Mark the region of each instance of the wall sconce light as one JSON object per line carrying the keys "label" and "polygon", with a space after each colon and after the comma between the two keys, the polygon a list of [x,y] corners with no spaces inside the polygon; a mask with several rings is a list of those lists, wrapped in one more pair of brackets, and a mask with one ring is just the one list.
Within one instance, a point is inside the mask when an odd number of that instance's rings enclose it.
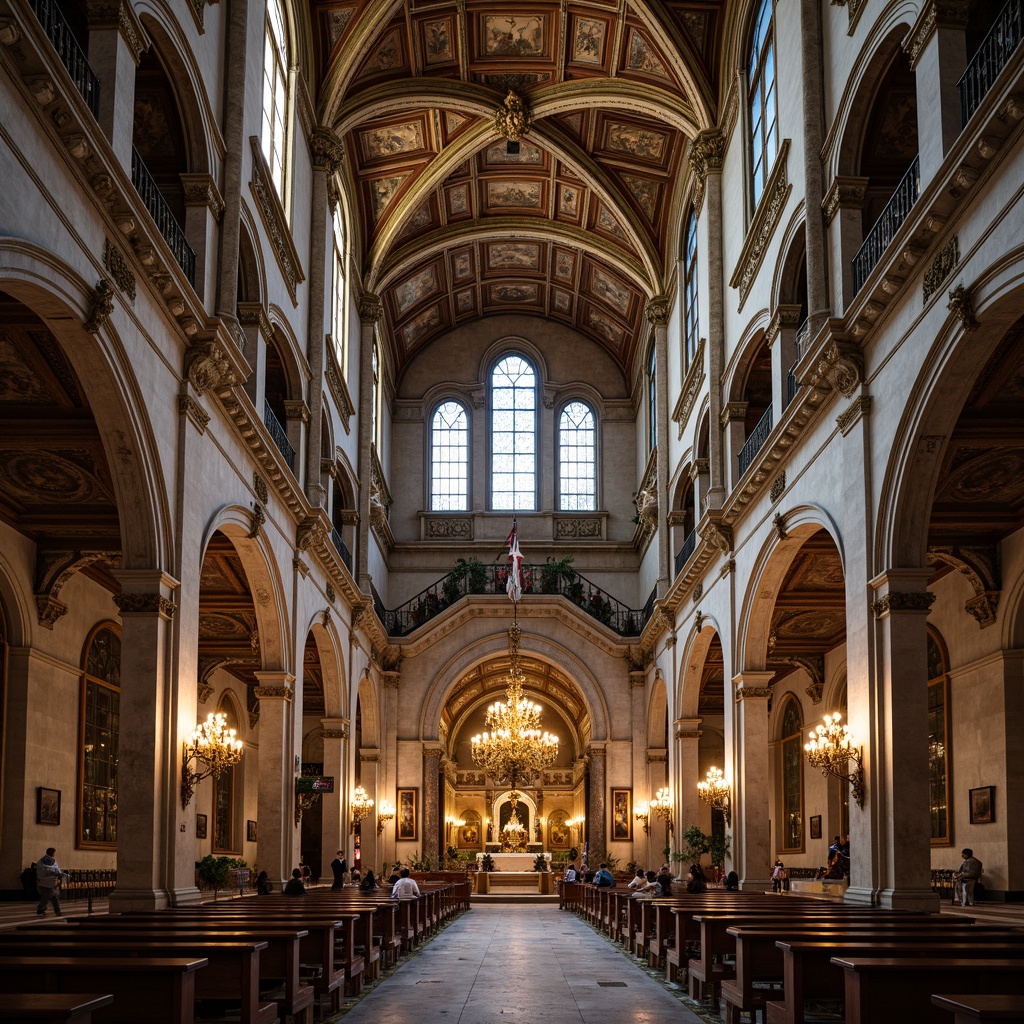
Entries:
{"label": "wall sconce light", "polygon": [[379,805],[377,816],[376,832],[378,836],[382,835],[387,822],[393,819],[395,815],[395,806],[385,798]]}
{"label": "wall sconce light", "polygon": [[672,834],[674,831],[674,825],[672,819],[673,802],[671,789],[667,787],[663,787],[658,790],[655,798],[650,804],[649,812],[653,812],[658,817],[666,822],[667,833]]}
{"label": "wall sconce light", "polygon": [[708,770],[704,781],[698,783],[698,793],[701,800],[722,812],[727,826],[731,824],[731,786],[726,780],[722,769],[712,766]]}
{"label": "wall sconce light", "polygon": [[[831,775],[851,784],[854,798],[859,807],[864,807],[865,789],[861,747],[854,747],[847,724],[840,725],[841,716],[839,712],[824,715],[823,723],[809,732],[809,742],[805,744],[805,750],[809,763],[827,775]],[[851,772],[849,764],[852,760],[855,766]]]}
{"label": "wall sconce light", "polygon": [[643,803],[638,806],[634,816],[636,820],[642,822],[643,831],[646,835],[650,835],[650,809],[647,803]]}
{"label": "wall sconce light", "polygon": [[374,805],[374,801],[369,798],[364,788],[360,785],[353,792],[350,802],[350,806],[352,826],[352,831],[354,831],[359,823],[368,816]]}
{"label": "wall sconce light", "polygon": [[[219,777],[222,772],[239,763],[243,753],[243,741],[236,738],[236,729],[227,729],[227,721],[224,715],[218,712],[209,714],[205,722],[197,725],[189,742],[183,742],[181,792],[182,809],[187,807],[193,797],[196,785],[207,777]],[[191,765],[193,761],[203,761],[208,766],[202,771],[193,771]]]}
{"label": "wall sconce light", "polygon": [[585,816],[581,816],[567,819],[565,825],[570,828],[573,839],[574,845],[582,842],[583,833],[585,822]]}
{"label": "wall sconce light", "polygon": [[446,829],[446,844],[450,845],[452,840],[454,831],[465,826],[465,820],[461,818],[446,817],[445,821]]}

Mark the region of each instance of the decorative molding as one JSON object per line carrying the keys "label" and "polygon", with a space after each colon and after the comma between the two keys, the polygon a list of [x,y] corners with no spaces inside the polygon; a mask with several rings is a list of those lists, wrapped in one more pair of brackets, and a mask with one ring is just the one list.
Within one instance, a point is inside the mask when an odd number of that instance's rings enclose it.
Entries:
{"label": "decorative molding", "polygon": [[720,578],[723,579],[735,571],[736,565],[735,559],[731,558],[725,561],[720,570]]}
{"label": "decorative molding", "polygon": [[322,739],[327,740],[345,740],[349,738],[349,733],[347,728],[323,728],[321,734]]}
{"label": "decorative molding", "polygon": [[740,687],[736,688],[734,698],[736,702],[748,699],[771,699],[774,690],[769,686],[753,686],[745,685]]}
{"label": "decorative molding", "polygon": [[786,474],[784,469],[777,475],[770,488],[770,500],[774,503],[782,496],[786,488]]}
{"label": "decorative molding", "polygon": [[332,604],[336,602],[336,593],[333,584],[328,580],[325,587],[325,595]]}
{"label": "decorative molding", "polygon": [[106,323],[114,305],[114,290],[108,281],[101,279],[93,289],[89,315],[83,322],[83,329],[90,334],[97,334]]}
{"label": "decorative molding", "polygon": [[765,341],[770,348],[782,329],[795,330],[800,324],[801,306],[793,304],[780,304],[776,309],[765,332]]}
{"label": "decorative molding", "polygon": [[471,516],[463,517],[448,517],[442,518],[424,517],[423,526],[423,534],[425,539],[449,540],[472,540],[474,535],[474,522]]}
{"label": "decorative molding", "polygon": [[792,189],[787,180],[787,165],[790,140],[786,139],[782,143],[773,169],[743,244],[739,260],[730,280],[730,286],[739,290],[739,311],[743,308],[745,301]]}
{"label": "decorative molding", "polygon": [[274,686],[258,686],[254,688],[253,693],[257,700],[275,699],[290,702],[294,700],[294,693],[291,687],[287,685],[276,685]]}
{"label": "decorative molding", "polygon": [[251,135],[250,142],[252,153],[252,176],[250,186],[277,260],[294,305],[297,305],[297,287],[305,279],[283,207],[272,182],[272,178],[257,137]]}
{"label": "decorative molding", "polygon": [[838,391],[846,397],[851,397],[863,380],[863,355],[859,346],[854,343],[837,340],[833,338],[828,341],[810,374],[807,382],[813,388],[826,384],[830,388]]}
{"label": "decorative molding", "polygon": [[877,618],[881,618],[892,612],[928,612],[937,595],[930,592],[903,592],[893,591],[872,603],[872,608]]}
{"label": "decorative molding", "polygon": [[182,173],[180,177],[184,187],[184,200],[186,206],[206,206],[212,214],[215,221],[220,222],[225,205],[214,179],[207,173]]}
{"label": "decorative molding", "polygon": [[923,279],[923,298],[925,302],[937,291],[959,263],[960,255],[959,249],[958,236],[954,234],[947,244],[938,252]]}
{"label": "decorative molding", "polygon": [[843,175],[837,175],[829,186],[821,205],[825,216],[826,224],[830,224],[840,209],[846,209],[858,211],[864,208],[866,200],[866,194],[869,178]]}
{"label": "decorative molding", "polygon": [[342,142],[334,132],[327,128],[319,126],[314,128],[310,140],[310,149],[313,166],[324,169],[328,175],[332,175],[341,168],[344,160],[344,147]]}
{"label": "decorative molding", "polygon": [[698,344],[683,381],[679,397],[671,417],[678,426],[678,439],[682,438],[684,427],[696,402],[706,378],[704,363],[704,351],[707,339],[700,338]]}
{"label": "decorative molding", "polygon": [[248,535],[248,539],[255,539],[259,534],[260,530],[266,522],[266,511],[264,505],[259,502],[255,502],[251,514],[251,523]]}
{"label": "decorative molding", "polygon": [[68,612],[68,606],[50,594],[35,595],[39,625],[45,628],[52,630],[56,622]]}
{"label": "decorative molding", "polygon": [[169,620],[174,616],[177,607],[174,602],[157,593],[124,593],[112,596],[113,601],[117,606],[122,616],[129,614],[157,614],[162,618]]}
{"label": "decorative molding", "polygon": [[720,129],[709,129],[699,133],[690,143],[688,158],[694,178],[693,203],[695,213],[699,215],[704,198],[707,174],[714,172],[721,172],[726,145],[725,136]]}
{"label": "decorative molding", "polygon": [[600,540],[603,536],[604,516],[591,516],[561,517],[555,516],[554,521],[554,540],[575,539],[579,540],[588,539]]}
{"label": "decorative molding", "polygon": [[777,511],[774,516],[772,523],[775,532],[780,540],[785,540],[788,535],[785,525],[785,520],[782,514]]}
{"label": "decorative molding", "polygon": [[695,605],[700,600],[703,595],[703,580],[699,580],[694,586],[692,594],[692,600]]}
{"label": "decorative molding", "polygon": [[107,238],[104,238],[103,255],[103,263],[120,290],[132,300],[136,298],[136,280],[127,263],[121,250]]}
{"label": "decorative molding", "polygon": [[257,500],[266,506],[269,500],[269,493],[267,483],[259,473],[254,470],[253,477],[253,487]]}
{"label": "decorative molding", "polygon": [[855,424],[862,418],[868,415],[872,406],[872,398],[868,396],[863,396],[852,401],[846,409],[836,417],[836,422],[845,437]]}
{"label": "decorative molding", "polygon": [[667,296],[657,296],[646,301],[644,312],[648,323],[653,327],[667,327],[670,315],[670,304]]}
{"label": "decorative molding", "polygon": [[383,309],[381,300],[377,295],[369,293],[365,293],[358,298],[357,303],[358,311],[361,322],[367,325],[377,323],[381,318],[383,314]]}
{"label": "decorative molding", "polygon": [[965,610],[975,618],[981,628],[985,628],[995,623],[1002,588],[1000,550],[997,545],[947,546],[928,547],[928,564],[943,564],[954,568],[968,579],[975,593],[965,604]]}
{"label": "decorative molding", "polygon": [[733,534],[731,528],[711,519],[700,532],[702,539],[707,543],[715,547],[724,554],[729,554],[733,549]]}
{"label": "decorative molding", "polygon": [[949,301],[947,307],[954,317],[959,320],[964,329],[970,331],[978,326],[978,322],[975,318],[972,293],[961,283],[956,288],[949,292]]}
{"label": "decorative molding", "polygon": [[969,0],[928,0],[914,25],[903,41],[902,46],[909,59],[911,69],[915,68],[916,63],[925,47],[939,25],[946,25],[963,27],[969,22]]}
{"label": "decorative molding", "polygon": [[190,393],[179,394],[177,401],[179,413],[186,415],[200,433],[204,433],[211,417]]}
{"label": "decorative molding", "polygon": [[326,338],[326,344],[327,356],[325,368],[325,375],[329,389],[338,408],[346,434],[350,432],[350,421],[356,410],[346,382],[338,364],[330,334]]}
{"label": "decorative molding", "polygon": [[240,382],[225,352],[218,343],[209,341],[192,343],[185,353],[185,378],[200,397],[209,390],[225,387],[232,388]]}
{"label": "decorative molding", "polygon": [[137,66],[143,53],[150,48],[151,42],[131,4],[120,0],[88,0],[86,7],[90,29],[105,27],[116,27],[127,45],[134,62]]}

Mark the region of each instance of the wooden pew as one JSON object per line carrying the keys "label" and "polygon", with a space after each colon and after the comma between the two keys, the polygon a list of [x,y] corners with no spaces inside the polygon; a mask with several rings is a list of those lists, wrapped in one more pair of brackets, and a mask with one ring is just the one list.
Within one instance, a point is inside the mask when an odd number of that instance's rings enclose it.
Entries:
{"label": "wooden pew", "polygon": [[110,994],[95,995],[72,993],[63,994],[49,993],[9,993],[0,995],[0,1020],[10,1024],[91,1024],[93,1012],[111,1004],[114,997]]}
{"label": "wooden pew", "polygon": [[957,994],[953,995],[932,995],[932,1004],[954,1015],[953,1024],[973,1024],[973,1022],[1017,1022],[1024,1021],[1024,996],[1016,995],[982,994]]}
{"label": "wooden pew", "polygon": [[0,993],[76,993],[89,986],[114,995],[113,1003],[95,1011],[96,1022],[117,1022],[121,1024],[194,1024],[194,993],[196,972],[208,965],[206,958],[182,957],[154,957],[122,958],[3,955],[0,959]]}

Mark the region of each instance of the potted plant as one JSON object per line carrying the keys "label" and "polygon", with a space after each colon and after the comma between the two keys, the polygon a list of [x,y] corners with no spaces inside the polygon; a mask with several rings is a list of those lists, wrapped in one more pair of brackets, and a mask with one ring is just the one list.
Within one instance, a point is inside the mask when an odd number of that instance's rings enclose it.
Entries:
{"label": "potted plant", "polygon": [[196,865],[199,881],[204,888],[213,888],[215,902],[219,888],[226,888],[231,877],[232,861],[226,857],[215,857],[211,855],[206,855]]}
{"label": "potted plant", "polygon": [[709,836],[708,850],[712,867],[716,869],[716,874],[721,878],[725,858],[730,853],[731,835],[724,833]]}
{"label": "potted plant", "polygon": [[496,871],[492,855],[489,853],[485,853],[482,858],[480,869],[483,872],[491,872]]}
{"label": "potted plant", "polygon": [[540,589],[542,593],[552,594],[560,592],[560,583],[563,579],[567,585],[571,585],[576,581],[577,573],[571,567],[573,560],[572,554],[556,560],[550,556],[540,570]]}
{"label": "potted plant", "polygon": [[536,872],[547,872],[549,868],[548,862],[543,853],[537,853],[535,859],[533,869]]}

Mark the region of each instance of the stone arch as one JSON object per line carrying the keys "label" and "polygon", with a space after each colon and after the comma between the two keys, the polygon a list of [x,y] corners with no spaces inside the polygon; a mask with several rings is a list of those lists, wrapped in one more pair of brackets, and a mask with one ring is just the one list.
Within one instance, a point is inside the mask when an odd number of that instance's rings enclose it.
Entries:
{"label": "stone arch", "polygon": [[538,388],[542,388],[545,382],[551,379],[550,371],[542,350],[534,343],[519,335],[506,335],[493,343],[485,350],[480,359],[477,380],[486,387],[490,386],[491,376],[496,365],[504,357],[511,354],[521,354],[533,365],[537,378]]}
{"label": "stone arch", "polygon": [[705,615],[698,611],[697,615],[699,627],[695,626],[683,649],[683,655],[681,659],[675,704],[675,716],[681,718],[696,718],[699,714],[700,689],[702,674],[710,647],[715,638],[722,635],[720,624],[713,615]]}
{"label": "stone arch", "polygon": [[379,748],[381,740],[378,695],[378,690],[368,667],[361,676],[357,689],[357,699],[361,725],[361,746],[365,748]]}
{"label": "stone arch", "polygon": [[752,366],[763,344],[765,331],[769,325],[769,310],[761,309],[749,320],[747,326],[736,347],[736,352],[726,370],[726,378],[723,390],[729,402],[741,402]]}
{"label": "stone arch", "polygon": [[806,505],[793,508],[782,515],[786,535],[783,539],[776,533],[769,534],[764,541],[752,568],[737,623],[737,639],[736,662],[741,671],[760,671],[766,669],[771,621],[776,598],[790,567],[806,540],[821,528],[828,533],[839,552],[841,561],[845,565],[841,535],[838,526],[825,510],[817,506]]}
{"label": "stone arch", "polygon": [[308,624],[306,634],[312,633],[319,654],[324,692],[325,717],[334,718],[348,718],[348,693],[344,659],[341,655],[340,638],[333,618],[324,621],[324,612],[318,612]]}
{"label": "stone arch", "polygon": [[22,303],[44,321],[88,394],[111,474],[111,480],[119,514],[123,564],[125,568],[163,569],[173,563],[173,535],[168,498],[163,489],[159,449],[146,408],[146,397],[135,376],[134,365],[109,319],[94,333],[86,332],[82,325],[99,301],[95,291],[74,271],[48,251],[22,240],[0,239],[0,288]]}
{"label": "stone arch", "polygon": [[669,724],[669,716],[667,687],[665,679],[659,674],[654,680],[648,704],[647,721],[647,747],[657,749],[667,749],[669,742],[668,732]]}
{"label": "stone arch", "polygon": [[240,221],[237,302],[258,303],[262,305],[267,294],[267,286],[266,269],[261,248],[254,243],[253,239],[259,237],[255,223],[247,206],[243,203],[241,208]]}
{"label": "stone arch", "polygon": [[306,379],[308,375],[304,369],[304,361],[301,348],[287,318],[277,305],[271,305],[268,312],[273,331],[272,343],[281,360],[281,366],[287,385],[286,399],[291,400],[304,399],[306,391]]}
{"label": "stone arch", "polygon": [[260,533],[254,538],[249,536],[251,528],[251,510],[235,505],[226,505],[217,510],[208,521],[200,548],[200,565],[215,533],[220,532],[226,536],[238,554],[245,572],[253,603],[260,640],[260,657],[263,670],[295,671],[291,661],[292,646],[287,613],[289,605],[278,565],[264,535]]}
{"label": "stone arch", "polygon": [[[37,620],[31,611],[23,589],[18,583],[20,574],[16,572],[4,552],[0,549],[0,632],[6,631],[0,638],[13,647],[26,647],[33,646],[33,623]],[[1,673],[4,666],[0,666]]]}
{"label": "stone arch", "polygon": [[806,317],[807,299],[805,216],[802,206],[793,215],[787,228],[780,250],[783,255],[781,260],[777,263],[772,284],[773,308],[782,304],[791,305],[801,305],[803,310],[800,321]]}

